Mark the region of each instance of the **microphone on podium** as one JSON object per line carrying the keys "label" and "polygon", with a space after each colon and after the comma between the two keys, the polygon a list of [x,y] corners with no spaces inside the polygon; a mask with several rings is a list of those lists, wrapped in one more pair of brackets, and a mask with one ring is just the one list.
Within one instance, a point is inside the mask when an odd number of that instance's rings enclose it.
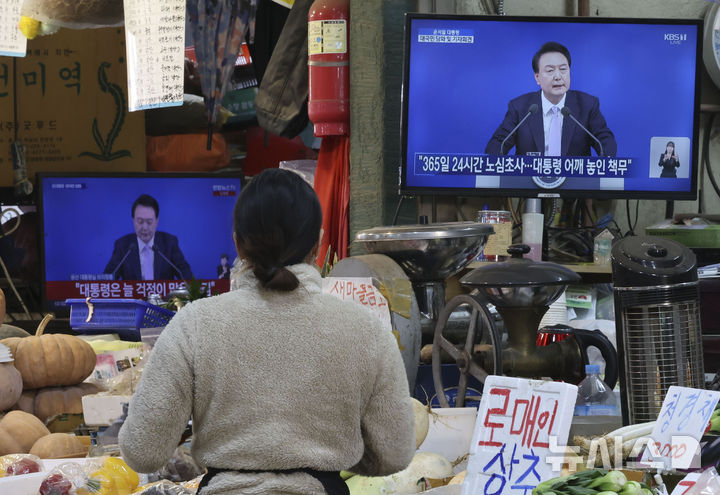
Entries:
{"label": "microphone on podium", "polygon": [[127,258],[130,254],[132,252],[137,249],[137,245],[135,244],[131,244],[128,249],[115,268],[111,273],[112,277],[112,279],[115,279],[115,276],[120,267],[121,267]]}
{"label": "microphone on podium", "polygon": [[168,263],[179,276],[179,279],[184,279],[184,277],[182,273],[178,267],[173,263],[170,260],[165,254],[160,251],[156,245],[153,245],[152,248],[157,254],[159,254],[162,259]]}
{"label": "microphone on podium", "polygon": [[598,138],[593,134],[576,119],[572,114],[571,110],[566,106],[561,109],[561,112],[564,117],[568,117],[572,120],[586,133],[598,144],[600,152],[598,156],[604,156],[604,150],[602,144]]}
{"label": "microphone on podium", "polygon": [[501,143],[500,150],[501,155],[505,154],[504,147],[506,142],[521,126],[529,117],[537,112],[540,107],[536,104],[532,104],[528,107],[528,111],[526,114],[514,128],[508,134]]}

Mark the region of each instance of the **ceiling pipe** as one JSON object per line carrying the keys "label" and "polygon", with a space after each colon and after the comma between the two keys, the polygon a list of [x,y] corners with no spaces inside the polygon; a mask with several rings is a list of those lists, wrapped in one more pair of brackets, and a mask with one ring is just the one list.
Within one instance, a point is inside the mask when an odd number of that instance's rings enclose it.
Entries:
{"label": "ceiling pipe", "polygon": [[578,0],[578,16],[585,17],[589,16],[590,14],[590,7],[589,0]]}

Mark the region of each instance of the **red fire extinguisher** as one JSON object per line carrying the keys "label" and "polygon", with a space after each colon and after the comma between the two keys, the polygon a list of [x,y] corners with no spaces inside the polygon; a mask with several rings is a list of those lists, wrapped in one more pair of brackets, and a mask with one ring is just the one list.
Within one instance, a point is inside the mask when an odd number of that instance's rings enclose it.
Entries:
{"label": "red fire extinguisher", "polygon": [[309,90],[308,115],[314,126],[314,136],[345,135],[349,134],[349,0],[317,0],[311,5],[308,16],[308,44]]}

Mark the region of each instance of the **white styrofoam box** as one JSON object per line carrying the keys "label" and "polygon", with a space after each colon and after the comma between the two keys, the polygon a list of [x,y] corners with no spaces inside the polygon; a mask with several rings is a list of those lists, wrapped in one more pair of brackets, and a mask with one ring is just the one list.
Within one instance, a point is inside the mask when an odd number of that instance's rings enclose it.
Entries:
{"label": "white styrofoam box", "polygon": [[131,396],[124,395],[120,396],[110,395],[87,395],[82,397],[83,414],[85,424],[89,426],[107,426],[111,424],[123,414],[123,404],[130,402]]}
{"label": "white styrofoam box", "polygon": [[[464,407],[460,408],[433,408],[430,417],[428,435],[417,451],[432,452],[441,454],[452,462],[468,454],[477,414],[477,409],[473,407]],[[467,459],[453,468],[456,474],[467,468]]]}

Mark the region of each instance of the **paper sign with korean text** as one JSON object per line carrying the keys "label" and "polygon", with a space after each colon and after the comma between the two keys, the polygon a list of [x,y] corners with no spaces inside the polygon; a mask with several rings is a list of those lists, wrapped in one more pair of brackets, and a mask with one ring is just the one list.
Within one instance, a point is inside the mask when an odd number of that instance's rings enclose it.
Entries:
{"label": "paper sign with korean text", "polygon": [[[146,170],[145,136],[145,121],[143,113],[128,113],[124,37],[123,28],[75,29],[62,28],[57,33],[28,40],[25,57],[0,57],[0,187],[11,187],[14,182],[11,143],[17,140],[24,144],[28,179],[34,183],[37,172],[134,172]],[[14,111],[14,101],[17,101],[17,116]]]}
{"label": "paper sign with korean text", "polygon": [[676,386],[671,386],[668,390],[651,435],[651,439],[641,458],[640,465],[647,465],[652,468],[663,468],[668,470],[685,469],[691,467],[698,450],[700,440],[707,427],[711,416],[720,398],[720,392]]}
{"label": "paper sign with korean text", "polygon": [[559,475],[573,414],[577,391],[576,385],[559,382],[534,380],[501,376],[489,376],[485,382],[470,449],[467,473],[462,490],[462,495],[528,495],[540,482]]}
{"label": "paper sign with korean text", "polygon": [[374,286],[372,278],[366,277],[324,277],[322,291],[344,300],[351,300],[361,304],[372,310],[381,320],[384,327],[391,331],[393,330],[388,302],[379,289]]}
{"label": "paper sign with korean text", "polygon": [[130,111],[182,105],[184,89],[185,10],[185,0],[124,0],[124,9],[127,61],[128,59],[128,105]]}
{"label": "paper sign with korean text", "polygon": [[26,49],[27,39],[22,33],[19,28],[19,24],[21,16],[21,7],[24,0],[3,0],[0,4],[0,56],[7,56],[24,57],[26,53]]}
{"label": "paper sign with korean text", "polygon": [[689,474],[679,482],[673,490],[670,495],[685,495],[690,489],[694,487],[697,481],[701,474],[700,472],[694,472]]}

